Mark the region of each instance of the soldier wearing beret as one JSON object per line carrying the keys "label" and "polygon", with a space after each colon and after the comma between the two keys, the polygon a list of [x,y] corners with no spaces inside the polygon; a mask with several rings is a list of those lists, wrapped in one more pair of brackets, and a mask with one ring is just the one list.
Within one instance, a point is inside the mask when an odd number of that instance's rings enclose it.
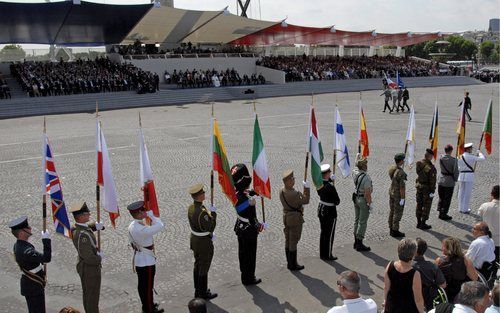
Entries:
{"label": "soldier wearing beret", "polygon": [[284,187],[280,192],[280,198],[283,208],[283,217],[285,240],[285,247],[287,263],[287,268],[292,271],[305,269],[303,265],[299,265],[297,261],[297,246],[301,236],[302,230],[302,226],[304,222],[303,213],[304,209],[303,205],[308,204],[310,199],[310,187],[307,182],[303,182],[304,188],[302,193],[294,189],[295,179],[294,174],[292,170],[288,170],[283,173],[283,179]]}
{"label": "soldier wearing beret", "polygon": [[371,211],[373,209],[372,198],[372,193],[373,187],[371,178],[367,172],[367,168],[368,160],[358,153],[356,159],[356,167],[358,168],[353,170],[353,177],[355,188],[355,192],[353,195],[353,199],[355,211],[354,233],[355,241],[353,248],[359,251],[369,251],[372,249],[362,243],[365,236],[367,226],[367,222]]}
{"label": "soldier wearing beret", "polygon": [[320,198],[318,208],[318,216],[320,223],[321,230],[320,235],[320,258],[323,260],[335,260],[338,258],[332,255],[332,249],[335,233],[337,214],[336,206],[340,204],[340,199],[333,182],[335,178],[331,171],[331,168],[329,164],[321,164],[321,170],[323,181],[323,186],[319,189],[317,191]]}
{"label": "soldier wearing beret", "polygon": [[[134,251],[133,265],[138,277],[138,291],[142,305],[142,313],[161,313],[165,311],[159,308],[158,304],[153,301],[154,280],[156,269],[156,257],[154,251],[154,245],[153,236],[164,229],[164,225],[160,219],[154,215],[151,209],[147,211],[144,205],[144,201],[137,201],[127,206],[127,208],[134,219],[130,224],[128,228],[128,235],[130,243]],[[151,221],[149,226],[143,221],[147,216]]]}
{"label": "soldier wearing beret", "polygon": [[390,211],[388,220],[390,231],[390,235],[393,237],[403,237],[406,235],[399,231],[399,223],[402,217],[405,203],[406,185],[407,175],[403,169],[405,157],[405,153],[399,153],[394,156],[395,164],[389,168],[389,176],[391,180],[391,183],[389,191],[390,199]]}
{"label": "soldier wearing beret", "polygon": [[260,232],[264,231],[265,225],[258,221],[256,213],[256,208],[255,191],[249,190],[250,184],[252,179],[245,164],[236,164],[231,169],[233,181],[236,189],[237,201],[235,206],[237,213],[237,219],[235,225],[234,230],[238,238],[238,254],[240,266],[241,278],[243,285],[254,285],[259,284],[262,280],[255,277],[257,245],[257,238]]}
{"label": "soldier wearing beret", "polygon": [[21,270],[22,273],[20,283],[21,295],[25,297],[29,313],[46,313],[45,302],[45,295],[44,290],[46,283],[46,274],[43,268],[43,264],[51,262],[51,242],[49,233],[46,231],[42,231],[43,253],[36,251],[34,246],[28,241],[32,235],[31,228],[28,223],[28,219],[26,215],[11,221],[8,225],[11,229],[12,234],[16,237],[17,241],[14,245],[13,250],[16,262]]}
{"label": "soldier wearing beret", "polygon": [[193,199],[193,203],[188,208],[188,217],[191,230],[190,247],[193,252],[195,261],[194,264],[193,275],[195,291],[194,298],[212,299],[217,297],[217,293],[212,293],[208,287],[208,274],[211,264],[214,252],[214,247],[212,239],[214,230],[216,226],[217,215],[215,206],[211,206],[209,210],[202,204],[205,199],[205,191],[202,184],[197,184],[190,187],[188,191]]}
{"label": "soldier wearing beret", "polygon": [[431,161],[434,155],[433,150],[427,148],[424,158],[416,163],[416,171],[417,175],[416,182],[416,200],[417,204],[416,208],[417,228],[427,230],[432,227],[425,222],[428,220],[433,198],[435,193],[437,172],[435,167]]}
{"label": "soldier wearing beret", "polygon": [[84,202],[71,206],[69,211],[73,214],[75,221],[75,225],[72,230],[73,238],[73,242],[78,254],[78,260],[76,268],[81,280],[83,295],[83,305],[86,313],[99,313],[99,302],[101,282],[101,263],[104,255],[99,250],[96,238],[93,232],[104,229],[103,224],[99,223],[92,224],[88,224],[90,219],[90,212],[86,203]]}

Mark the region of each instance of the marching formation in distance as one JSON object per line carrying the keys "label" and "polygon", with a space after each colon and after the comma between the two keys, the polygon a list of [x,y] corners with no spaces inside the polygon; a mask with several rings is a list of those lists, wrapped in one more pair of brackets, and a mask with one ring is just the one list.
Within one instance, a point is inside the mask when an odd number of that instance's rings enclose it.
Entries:
{"label": "marching formation in distance", "polygon": [[[76,267],[83,291],[83,305],[86,313],[98,313],[101,282],[101,263],[105,256],[102,250],[100,234],[105,228],[101,220],[101,208],[108,213],[113,227],[120,214],[108,150],[97,112],[96,113],[97,170],[96,189],[96,223],[89,223],[91,211],[85,201],[66,208],[49,141],[44,128],[43,137],[45,147],[42,164],[44,169],[44,225],[42,233],[43,252],[38,252],[29,241],[32,234],[26,215],[11,221],[8,225],[17,240],[14,246],[15,259],[21,270],[21,295],[25,297],[29,312],[45,312],[46,264],[51,261],[51,242],[47,224],[46,204],[51,203],[52,218],[56,233],[72,239],[78,256]],[[355,168],[351,169],[349,152],[339,109],[335,108],[335,134],[333,164],[325,164],[314,105],[310,106],[307,150],[302,190],[297,190],[294,169],[288,169],[282,172],[283,187],[279,191],[279,198],[283,208],[283,220],[287,268],[291,271],[303,270],[304,266],[299,264],[297,246],[301,238],[305,206],[310,203],[312,187],[316,189],[319,199],[317,214],[321,227],[318,250],[321,260],[336,261],[333,249],[340,197],[335,186],[336,176],[352,177],[354,190],[352,196],[355,218],[352,230],[354,239],[353,248],[360,252],[371,251],[363,242],[370,214],[376,209],[372,200],[373,182],[368,172],[369,150],[367,126],[360,95],[359,113],[358,152],[355,157]],[[193,199],[187,210],[187,217],[191,230],[190,245],[194,258],[193,278],[195,298],[212,299],[218,295],[208,288],[208,275],[214,253],[213,235],[217,222],[217,209],[214,203],[214,172],[217,172],[220,188],[234,206],[236,213],[234,229],[238,242],[238,255],[242,285],[258,285],[262,280],[255,276],[258,235],[269,227],[265,218],[265,198],[271,199],[270,175],[257,113],[255,112],[253,136],[252,176],[246,164],[240,163],[230,166],[217,121],[212,115],[210,198],[206,205],[206,191],[202,182],[191,186],[185,193]],[[427,222],[435,194],[439,197],[438,208],[440,220],[451,220],[448,214],[455,184],[459,183],[459,212],[468,214],[476,164],[486,159],[480,150],[483,144],[490,155],[492,151],[492,100],[488,106],[481,139],[476,154],[472,143],[465,143],[465,128],[470,102],[466,93],[457,131],[458,138],[455,157],[452,156],[453,146],[448,143],[444,148],[445,154],[439,157],[439,176],[435,164],[438,159],[438,108],[436,102],[429,139],[430,148],[426,149],[423,159],[416,162],[416,227],[422,231],[432,228]],[[133,267],[138,279],[138,292],[144,313],[160,313],[166,311],[154,302],[155,253],[154,236],[166,228],[161,219],[152,172],[139,114],[140,185],[144,198],[129,204],[127,208],[133,219],[128,228],[128,240],[133,250]],[[388,226],[390,236],[398,238],[406,237],[399,226],[407,201],[406,188],[407,180],[406,167],[412,170],[415,157],[415,112],[411,105],[404,152],[394,154],[394,164],[387,170],[390,181]],[[404,312],[396,308],[405,298],[404,287],[398,277],[407,272],[414,255],[425,252],[424,244],[406,239],[400,242],[398,249],[399,261],[391,262],[386,271],[385,312]],[[482,247],[490,244],[487,240],[472,245],[467,258],[478,262],[464,261],[472,280],[477,280],[476,270],[485,275],[491,274],[492,268],[483,269],[485,263],[491,264],[498,259],[500,245],[497,238],[493,245],[494,259],[489,255],[484,257]],[[338,284],[342,295],[353,296],[359,291],[359,275],[355,272],[343,273]],[[427,295],[410,295],[417,313],[432,308]],[[487,235],[491,228],[498,238],[498,227],[484,222],[477,227],[476,239]],[[449,299],[453,299],[460,290],[453,286],[445,289]],[[455,266],[454,259],[450,256],[435,262]],[[262,222],[257,217],[259,202],[262,210]],[[68,212],[72,213],[75,224],[71,226]],[[491,191],[494,198],[495,189],[498,202],[498,185]],[[375,307],[376,312],[376,304],[366,301],[369,308]],[[309,167],[311,180],[308,180]]]}

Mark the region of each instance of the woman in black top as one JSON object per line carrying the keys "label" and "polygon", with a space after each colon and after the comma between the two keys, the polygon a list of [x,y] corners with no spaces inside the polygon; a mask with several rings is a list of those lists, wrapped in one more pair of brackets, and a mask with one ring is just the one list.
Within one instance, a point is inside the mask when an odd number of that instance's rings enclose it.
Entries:
{"label": "woman in black top", "polygon": [[416,251],[416,244],[414,240],[410,239],[404,239],[399,242],[398,249],[398,256],[399,260],[390,262],[386,268],[384,280],[385,285],[384,290],[385,297],[384,308],[384,313],[420,313],[424,312],[424,302],[422,294],[421,276],[419,272],[412,268],[412,259]]}

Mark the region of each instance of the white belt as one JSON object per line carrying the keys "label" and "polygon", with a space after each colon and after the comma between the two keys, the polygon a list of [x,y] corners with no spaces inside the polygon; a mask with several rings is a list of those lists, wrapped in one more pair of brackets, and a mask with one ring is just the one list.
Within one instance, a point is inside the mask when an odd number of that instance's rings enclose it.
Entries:
{"label": "white belt", "polygon": [[239,215],[237,215],[237,218],[241,221],[247,223],[249,223],[249,219],[242,217]]}
{"label": "white belt", "polygon": [[29,270],[28,271],[34,274],[38,273],[40,271],[43,269],[43,265],[41,264],[39,264],[36,268]]}
{"label": "white belt", "polygon": [[191,233],[196,236],[201,237],[207,236],[210,235],[210,232],[197,232],[193,230],[191,230]]}
{"label": "white belt", "polygon": [[327,206],[335,206],[335,204],[334,203],[330,203],[319,200],[319,203],[324,205]]}

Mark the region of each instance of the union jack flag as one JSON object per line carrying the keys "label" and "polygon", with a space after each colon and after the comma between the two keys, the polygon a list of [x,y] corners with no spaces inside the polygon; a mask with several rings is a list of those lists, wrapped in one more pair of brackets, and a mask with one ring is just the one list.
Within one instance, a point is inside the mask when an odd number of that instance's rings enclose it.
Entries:
{"label": "union jack flag", "polygon": [[42,161],[44,169],[44,180],[45,188],[44,192],[48,194],[50,200],[52,212],[53,221],[56,232],[70,238],[71,236],[71,229],[67,211],[63,198],[62,187],[56,170],[54,161],[48,138],[46,134],[44,134],[44,150],[43,161]]}

